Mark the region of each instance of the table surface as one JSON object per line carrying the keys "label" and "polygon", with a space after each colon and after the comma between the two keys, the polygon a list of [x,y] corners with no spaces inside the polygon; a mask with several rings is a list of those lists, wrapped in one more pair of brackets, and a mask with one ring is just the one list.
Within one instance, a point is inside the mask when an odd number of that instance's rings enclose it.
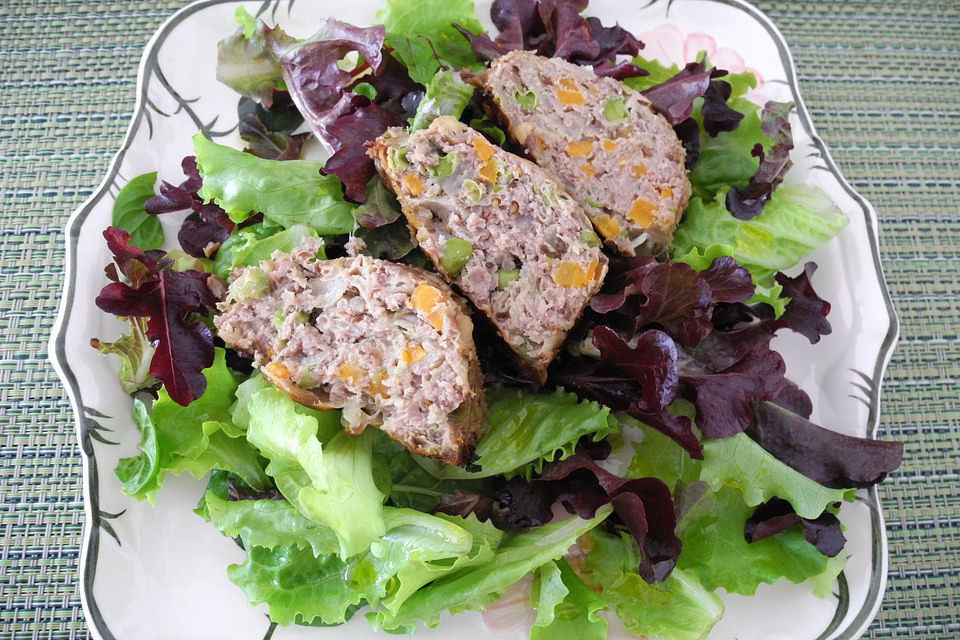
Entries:
{"label": "table surface", "polygon": [[[819,131],[848,180],[877,207],[881,226],[880,249],[886,276],[902,325],[902,337],[885,378],[880,436],[905,442],[905,464],[880,487],[890,540],[890,577],[883,607],[866,637],[943,639],[960,637],[960,496],[956,466],[960,450],[960,354],[958,347],[960,280],[960,1],[791,0],[756,3],[780,26],[796,58],[801,88]],[[77,569],[83,524],[80,457],[65,393],[47,359],[47,341],[57,310],[64,271],[63,226],[69,215],[97,186],[125,131],[133,108],[137,63],[150,35],[183,1],[2,0],[0,10],[0,192],[5,229],[0,247],[0,498],[0,638],[82,638],[87,636],[77,592]]]}

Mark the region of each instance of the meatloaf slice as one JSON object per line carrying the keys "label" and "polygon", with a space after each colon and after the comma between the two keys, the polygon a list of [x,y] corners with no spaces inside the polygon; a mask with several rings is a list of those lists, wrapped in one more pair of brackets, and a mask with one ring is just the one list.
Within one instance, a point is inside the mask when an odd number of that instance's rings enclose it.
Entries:
{"label": "meatloaf slice", "polygon": [[297,402],[316,409],[342,408],[346,431],[356,434],[371,423],[416,453],[456,464],[469,463],[473,448],[485,424],[482,379],[465,304],[438,276],[413,267],[362,256],[332,260],[315,260],[320,241],[310,240],[289,255],[277,252],[267,261],[235,271],[221,314],[213,320],[223,341],[252,357],[265,376]]}
{"label": "meatloaf slice", "polygon": [[599,232],[621,253],[632,256],[642,247],[651,248],[668,244],[692,191],[684,165],[686,152],[666,119],[652,111],[648,99],[615,79],[596,76],[592,69],[555,58],[546,58],[530,52],[514,51],[494,60],[486,73],[467,79],[482,89],[512,137],[525,150],[526,155],[558,178],[582,204]]}
{"label": "meatloaf slice", "polygon": [[491,321],[515,353],[521,366],[538,382],[544,382],[548,366],[583,309],[601,285],[609,264],[582,208],[559,183],[538,166],[488,143],[481,134],[448,116],[435,119],[428,128],[410,134],[394,128],[376,140],[370,152],[383,179],[396,194],[417,242],[445,277],[456,285]]}

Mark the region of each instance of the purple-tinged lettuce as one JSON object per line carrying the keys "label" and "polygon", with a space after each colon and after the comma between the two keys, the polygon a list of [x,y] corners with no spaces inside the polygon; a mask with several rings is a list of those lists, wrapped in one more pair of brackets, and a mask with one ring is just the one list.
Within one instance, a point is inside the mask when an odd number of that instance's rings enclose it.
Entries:
{"label": "purple-tinged lettuce", "polygon": [[[278,30],[273,30],[247,16],[237,34],[222,42],[218,66],[227,68],[219,76],[232,78],[227,84],[249,98],[257,100],[268,108],[272,103],[276,87],[283,86],[314,133],[333,154],[323,171],[341,180],[346,197],[356,202],[364,201],[364,188],[374,171],[372,160],[365,155],[366,144],[390,127],[401,123],[404,111],[414,108],[423,90],[410,80],[406,69],[392,60],[383,50],[386,33],[383,25],[360,28],[332,18],[325,18],[316,34],[305,40],[277,36]],[[299,154],[298,140],[264,133],[263,128],[247,117],[242,119],[241,126],[248,138],[257,142],[253,150],[262,157],[270,157],[277,151],[277,159],[290,159]],[[254,74],[260,69],[273,80],[268,90],[266,81],[252,83],[253,91],[241,77],[242,69]],[[359,62],[350,70],[343,62],[351,53],[359,56]]]}
{"label": "purple-tinged lettuce", "polygon": [[841,552],[846,542],[839,519],[827,510],[814,520],[800,517],[788,501],[778,498],[774,498],[758,506],[745,524],[744,536],[747,541],[752,543],[787,530],[800,523],[804,539],[827,557],[835,557]]}
{"label": "purple-tinged lettuce", "polygon": [[759,141],[753,148],[752,155],[759,158],[759,166],[756,173],[745,188],[734,187],[727,192],[726,205],[730,213],[739,220],[749,220],[760,214],[776,188],[782,181],[785,173],[791,164],[790,151],[794,148],[789,115],[794,106],[793,102],[783,103],[768,100],[761,113],[761,128],[763,135],[772,140],[772,145],[767,151]]}
{"label": "purple-tinged lettuce", "polygon": [[[726,81],[716,79],[726,76],[729,72],[715,68],[709,68],[703,60],[689,63],[673,76],[658,84],[641,91],[650,101],[654,110],[662,114],[672,126],[678,127],[691,118],[695,108],[694,102],[698,97],[703,99],[698,115],[704,129],[711,137],[717,136],[720,132],[736,130],[745,115],[727,105],[732,93],[731,85]],[[693,133],[700,133],[689,127],[678,132],[678,138],[682,133],[687,147],[692,148]],[[699,149],[699,139],[695,145]]]}
{"label": "purple-tinged lettuce", "polygon": [[144,205],[146,212],[153,215],[175,212],[190,209],[198,210],[202,203],[196,192],[202,187],[202,179],[198,170],[195,156],[185,156],[181,162],[181,166],[185,176],[184,181],[175,186],[166,181],[161,181],[158,194],[148,199]]}
{"label": "purple-tinged lettuce", "polygon": [[279,57],[296,41],[278,28],[271,28],[249,15],[244,8],[239,7],[235,15],[241,27],[237,32],[217,44],[217,62],[216,71],[217,79],[241,94],[257,100],[268,107],[272,104],[274,91],[282,86],[282,70],[279,63]]}
{"label": "purple-tinged lettuce", "polygon": [[287,50],[280,58],[285,85],[307,122],[319,137],[335,148],[335,144],[328,138],[327,127],[338,118],[369,102],[365,97],[349,91],[348,87],[354,80],[353,73],[343,70],[338,63],[349,53],[355,52],[362,56],[366,67],[375,75],[383,59],[381,51],[385,34],[383,25],[366,28],[356,27],[332,18],[326,18],[315,35]]}
{"label": "purple-tinged lettuce", "polygon": [[654,478],[627,479],[619,477],[602,469],[585,454],[579,454],[547,466],[539,478],[526,482],[510,482],[500,496],[500,501],[509,510],[508,521],[517,526],[540,526],[552,520],[552,505],[559,503],[570,513],[574,513],[583,518],[592,518],[600,507],[611,503],[615,515],[628,529],[642,552],[638,573],[648,582],[659,582],[665,580],[676,564],[681,545],[674,531],[676,518],[673,500],[669,489],[661,480]]}
{"label": "purple-tinged lettuce", "polygon": [[101,310],[118,316],[147,318],[146,335],[156,346],[148,373],[162,382],[171,399],[184,407],[203,394],[207,382],[202,372],[213,363],[214,354],[213,337],[209,328],[195,316],[213,310],[216,301],[207,283],[208,274],[194,270],[176,271],[171,269],[172,261],[160,259],[156,252],[145,253],[129,244],[129,233],[111,226],[103,233],[118,268],[127,281],[123,282],[117,278],[102,289],[95,302]]}
{"label": "purple-tinged lettuce", "polygon": [[[660,331],[651,330],[641,335],[635,353],[643,354],[639,362],[629,362],[628,357],[632,348],[609,327],[599,326],[593,330],[591,345],[600,355],[604,350],[620,367],[601,358],[585,357],[565,358],[551,368],[550,380],[585,397],[601,403],[617,413],[624,413],[660,431],[682,446],[694,458],[702,458],[700,442],[693,432],[691,419],[687,416],[674,414],[658,405],[677,394],[678,390],[677,366],[678,350],[666,334]],[[658,383],[662,386],[650,388]]]}
{"label": "purple-tinged lettuce", "polygon": [[309,133],[295,134],[286,134],[270,130],[265,123],[254,115],[250,114],[240,121],[239,130],[241,137],[247,144],[245,151],[262,158],[274,160],[292,160],[299,159],[304,142],[309,137]]}
{"label": "purple-tinged lettuce", "polygon": [[743,302],[752,295],[752,285],[748,272],[729,258],[717,258],[708,270],[699,273],[684,263],[657,262],[652,256],[617,261],[607,279],[603,292],[594,297],[590,304],[592,310],[600,314],[615,314],[617,325],[627,323],[628,337],[632,337],[640,328],[652,325],[661,327],[684,347],[696,347],[712,330],[711,315],[716,302]]}
{"label": "purple-tinged lettuce", "polygon": [[390,127],[402,124],[402,119],[399,113],[388,111],[374,104],[357,108],[351,113],[339,118],[327,127],[327,134],[331,140],[335,142],[337,150],[327,161],[324,167],[325,174],[337,176],[343,183],[346,197],[356,202],[363,202],[365,198],[365,186],[375,174],[375,169],[371,159],[367,154],[367,143],[371,142]]}
{"label": "purple-tinged lettuce", "polygon": [[823,485],[835,488],[862,488],[871,486],[879,482],[901,464],[903,443],[850,436],[823,428],[796,414],[769,402],[757,404],[755,421],[748,433],[761,446],[776,458],[797,471]]}
{"label": "purple-tinged lettuce", "polygon": [[679,378],[686,398],[692,401],[696,408],[696,423],[705,436],[712,438],[721,438],[743,432],[754,419],[754,402],[776,398],[784,384],[785,363],[779,353],[762,346],[746,353],[735,363],[721,370],[711,371],[700,366],[694,361],[688,361],[681,369]]}
{"label": "purple-tinged lettuce", "polygon": [[[732,94],[731,84],[725,80],[712,79],[703,96],[704,101],[700,108],[700,114],[704,130],[712,137],[716,137],[719,133],[735,131],[739,127],[740,121],[744,118],[744,114],[729,106],[728,102]],[[724,75],[714,74],[712,78],[726,77],[726,71]]]}
{"label": "purple-tinged lettuce", "polygon": [[489,13],[500,34],[494,40],[486,34],[462,24],[455,26],[467,38],[477,59],[483,61],[491,60],[514,50],[530,50],[547,57],[558,57],[580,65],[591,66],[597,74],[622,79],[646,75],[645,71],[629,61],[616,62],[617,55],[636,56],[643,44],[620,26],[604,27],[596,17],[583,18],[580,14],[587,6],[587,0],[494,0]]}
{"label": "purple-tinged lettuce", "polygon": [[821,336],[830,334],[832,330],[830,323],[826,319],[831,307],[830,303],[819,297],[813,289],[810,280],[818,267],[814,262],[807,262],[801,274],[792,278],[782,273],[777,273],[775,279],[783,288],[783,295],[790,298],[790,303],[786,306],[784,314],[772,323],[775,328],[786,327],[804,336],[813,344],[817,343]]}
{"label": "purple-tinged lettuce", "polygon": [[[594,298],[586,322],[592,328],[590,338],[599,358],[568,358],[552,370],[554,381],[657,428],[678,442],[694,457],[700,457],[700,446],[689,417],[671,413],[665,409],[677,396],[689,399],[698,407],[696,422],[702,431],[715,437],[737,433],[749,425],[752,414],[749,402],[774,398],[783,383],[783,361],[766,347],[773,333],[762,333],[751,351],[728,348],[729,357],[702,363],[684,353],[683,348],[694,349],[703,342],[720,343],[711,318],[718,304],[722,310],[748,299],[753,292],[748,272],[728,257],[721,257],[700,273],[681,263],[660,263],[647,256],[615,264],[602,293]],[[698,348],[695,353],[711,353],[710,349]]]}
{"label": "purple-tinged lettuce", "polygon": [[653,109],[665,117],[672,126],[676,126],[690,117],[694,107],[694,101],[706,93],[714,70],[708,69],[703,62],[691,62],[669,79],[642,92],[651,103]]}
{"label": "purple-tinged lettuce", "polygon": [[213,258],[221,246],[228,238],[235,224],[219,206],[212,204],[207,204],[187,217],[178,232],[178,241],[182,249],[191,256],[198,258]]}
{"label": "purple-tinged lettuce", "polygon": [[202,179],[194,156],[185,156],[181,163],[185,178],[177,187],[166,181],[161,181],[158,194],[148,198],[144,204],[145,211],[153,215],[188,210],[192,210],[181,226],[178,232],[178,241],[182,249],[191,256],[198,258],[212,258],[220,246],[229,236],[235,224],[217,204],[204,203],[198,192],[202,187]]}

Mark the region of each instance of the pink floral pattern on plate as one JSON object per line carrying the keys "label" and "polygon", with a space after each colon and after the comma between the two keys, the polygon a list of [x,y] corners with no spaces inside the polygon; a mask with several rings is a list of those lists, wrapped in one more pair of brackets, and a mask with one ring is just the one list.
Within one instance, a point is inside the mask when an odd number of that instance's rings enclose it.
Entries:
{"label": "pink floral pattern on plate", "polygon": [[760,73],[747,65],[741,55],[731,48],[718,46],[714,38],[704,33],[691,33],[685,36],[676,25],[664,24],[654,29],[636,35],[645,45],[641,52],[642,56],[655,59],[666,64],[676,64],[680,66],[695,61],[699,52],[705,51],[711,64],[732,73],[751,72],[757,79],[757,87],[747,92],[746,97],[755,103],[762,104],[766,101],[759,91],[764,86],[764,79]]}

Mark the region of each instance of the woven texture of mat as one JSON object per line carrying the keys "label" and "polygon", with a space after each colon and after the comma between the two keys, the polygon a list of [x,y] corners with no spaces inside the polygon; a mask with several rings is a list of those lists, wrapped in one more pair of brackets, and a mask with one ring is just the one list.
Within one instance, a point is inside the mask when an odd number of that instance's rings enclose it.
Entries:
{"label": "woven texture of mat", "polygon": [[[902,323],[902,337],[884,382],[881,436],[906,443],[905,465],[880,487],[890,539],[890,576],[883,607],[866,638],[960,638],[960,494],[957,468],[960,445],[960,175],[960,2],[794,0],[757,3],[783,30],[795,57],[802,91],[819,130],[848,180],[875,205],[880,217],[882,258],[889,286]],[[81,463],[70,410],[47,356],[47,341],[57,309],[63,275],[63,226],[68,216],[98,184],[125,131],[133,107],[137,65],[145,43],[163,20],[184,3],[169,0],[94,2],[71,0],[3,0],[0,4],[0,186],[3,236],[0,240],[0,570],[0,639],[87,637],[76,589],[82,526]]]}

